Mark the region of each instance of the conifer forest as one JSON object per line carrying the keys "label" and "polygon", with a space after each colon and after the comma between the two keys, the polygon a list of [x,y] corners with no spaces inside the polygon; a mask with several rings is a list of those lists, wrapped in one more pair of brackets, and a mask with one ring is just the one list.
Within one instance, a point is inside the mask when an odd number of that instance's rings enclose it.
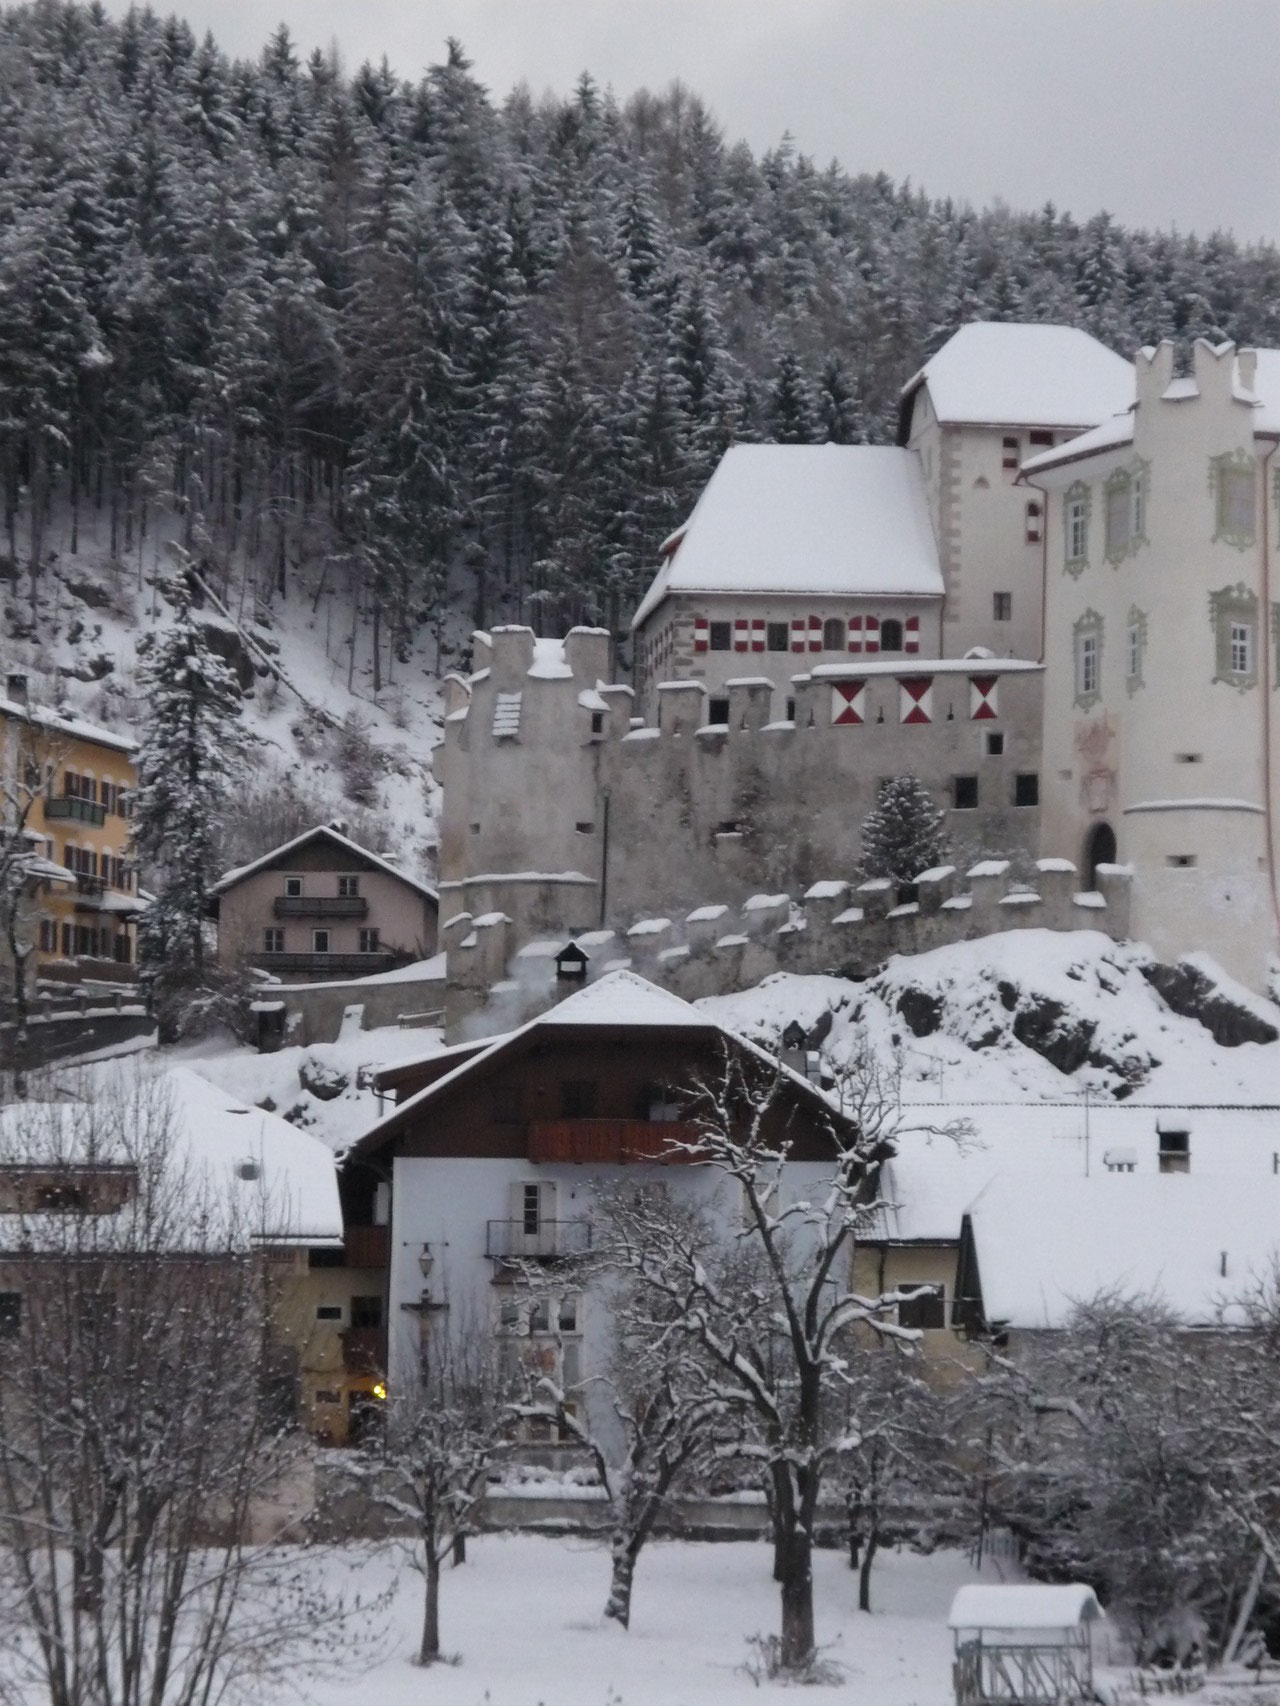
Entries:
{"label": "conifer forest", "polygon": [[305,61],[282,26],[253,63],[231,59],[180,21],[138,9],[116,22],[99,6],[39,0],[0,12],[0,549],[16,605],[38,616],[44,519],[54,504],[109,513],[112,545],[125,550],[157,501],[180,514],[184,543],[214,575],[233,555],[249,563],[264,602],[289,595],[292,569],[319,548],[375,629],[374,663],[455,608],[478,625],[514,618],[551,633],[584,619],[620,629],[655,563],[657,543],[683,517],[730,440],[892,442],[899,386],[959,325],[973,317],[1074,322],[1125,354],[1163,335],[1280,343],[1280,255],[1224,237],[1125,230],[1102,213],[1081,224],[1064,211],[963,207],[849,162],[824,166],[785,141],[760,157],[724,135],[696,93],[678,85],[618,103],[585,72],[567,99],[483,88],[458,41],[415,82],[383,63],[347,69],[318,50]]}

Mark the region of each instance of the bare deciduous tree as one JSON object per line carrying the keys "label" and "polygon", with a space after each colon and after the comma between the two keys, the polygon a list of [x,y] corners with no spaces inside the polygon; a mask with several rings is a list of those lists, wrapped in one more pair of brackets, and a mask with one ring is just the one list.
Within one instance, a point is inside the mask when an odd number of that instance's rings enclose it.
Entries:
{"label": "bare deciduous tree", "polygon": [[261,1244],[288,1232],[269,1217],[238,1213],[223,1180],[195,1168],[176,1145],[173,1111],[162,1085],[138,1072],[73,1103],[19,1101],[0,1111],[0,1643],[0,1701],[27,1703],[36,1690],[54,1706],[191,1706],[229,1698],[323,1658],[343,1628],[342,1609],[268,1505],[299,1460],[301,1440],[279,1401],[271,1283]]}

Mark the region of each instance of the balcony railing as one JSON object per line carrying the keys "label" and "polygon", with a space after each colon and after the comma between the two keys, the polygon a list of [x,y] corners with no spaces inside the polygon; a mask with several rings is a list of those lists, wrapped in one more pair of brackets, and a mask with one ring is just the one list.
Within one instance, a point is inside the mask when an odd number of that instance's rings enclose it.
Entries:
{"label": "balcony railing", "polygon": [[606,1163],[687,1161],[689,1157],[681,1146],[697,1143],[701,1130],[693,1123],[685,1122],[595,1118],[530,1121],[528,1132],[528,1155],[531,1162]]}
{"label": "balcony railing", "polygon": [[273,901],[274,915],[279,918],[332,917],[364,919],[368,914],[368,901],[363,897],[305,896],[276,896]]}
{"label": "balcony railing", "polygon": [[65,795],[46,799],[44,803],[44,815],[47,820],[70,820],[97,827],[105,825],[106,808],[91,801],[72,796]]}
{"label": "balcony railing", "polygon": [[284,953],[261,952],[251,956],[251,963],[265,970],[282,973],[319,973],[332,978],[351,976],[364,976],[392,969],[395,963],[394,955],[382,951],[371,953],[340,953],[336,952]]}
{"label": "balcony railing", "polygon": [[344,1232],[344,1241],[346,1265],[353,1268],[386,1268],[389,1258],[389,1229],[385,1226],[358,1226],[348,1225]]}
{"label": "balcony railing", "polygon": [[540,1219],[533,1229],[524,1219],[489,1220],[486,1225],[486,1256],[503,1261],[531,1260],[546,1261],[586,1255],[591,1247],[591,1222],[585,1219],[563,1220]]}

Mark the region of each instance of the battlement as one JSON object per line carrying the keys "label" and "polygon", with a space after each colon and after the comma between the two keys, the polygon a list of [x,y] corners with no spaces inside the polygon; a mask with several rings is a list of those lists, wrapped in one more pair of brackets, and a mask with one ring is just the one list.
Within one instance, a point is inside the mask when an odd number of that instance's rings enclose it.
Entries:
{"label": "battlement", "polygon": [[555,957],[571,938],[587,954],[587,981],[625,965],[689,1000],[748,987],[777,972],[867,977],[894,954],[917,954],[940,946],[1016,929],[1100,930],[1118,940],[1128,935],[1131,872],[1123,866],[1099,866],[1096,891],[1079,891],[1075,866],[1064,858],[1036,860],[1028,883],[1016,879],[1007,860],[981,860],[962,876],[950,865],[924,872],[915,882],[916,899],[900,904],[894,886],[882,878],[855,884],[834,878],[815,882],[796,900],[786,893],[752,895],[738,908],[714,902],[671,916],[648,916],[616,929],[590,929],[526,940],[506,913],[462,914],[445,929],[448,960],[446,1021],[451,1039],[473,1028],[498,1030],[532,1017],[580,985],[558,979]]}

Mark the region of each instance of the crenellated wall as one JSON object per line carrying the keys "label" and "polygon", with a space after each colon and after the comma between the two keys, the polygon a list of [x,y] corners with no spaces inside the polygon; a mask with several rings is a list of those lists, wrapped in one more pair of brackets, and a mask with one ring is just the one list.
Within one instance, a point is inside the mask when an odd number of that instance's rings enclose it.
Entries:
{"label": "crenellated wall", "polygon": [[[1129,871],[1121,866],[1100,866],[1095,891],[1079,892],[1076,868],[1067,860],[1047,859],[1034,862],[1029,883],[1016,879],[1007,860],[980,861],[961,878],[949,865],[920,875],[917,901],[897,906],[893,886],[881,879],[855,884],[837,879],[816,882],[796,901],[786,893],[752,895],[740,907],[711,902],[668,916],[646,916],[625,927],[571,933],[587,956],[587,981],[623,964],[689,1000],[751,986],[776,971],[865,977],[892,955],[917,953],[955,942],[1022,928],[1098,929],[1118,940],[1129,934]],[[457,915],[447,928],[446,1028],[451,1040],[507,1029],[543,1010],[581,984],[557,979],[556,956],[570,933],[527,939],[507,913]]]}

